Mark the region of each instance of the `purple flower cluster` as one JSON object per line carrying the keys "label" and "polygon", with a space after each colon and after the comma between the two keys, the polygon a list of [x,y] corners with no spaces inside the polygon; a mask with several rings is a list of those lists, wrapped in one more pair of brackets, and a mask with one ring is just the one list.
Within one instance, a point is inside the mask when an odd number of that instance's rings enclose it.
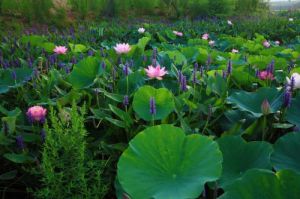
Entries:
{"label": "purple flower cluster", "polygon": [[25,147],[24,140],[22,135],[18,135],[16,138],[16,142],[17,146],[20,150],[23,150]]}
{"label": "purple flower cluster", "polygon": [[155,99],[156,98],[152,97],[150,99],[150,114],[152,115],[156,115],[156,104]]}

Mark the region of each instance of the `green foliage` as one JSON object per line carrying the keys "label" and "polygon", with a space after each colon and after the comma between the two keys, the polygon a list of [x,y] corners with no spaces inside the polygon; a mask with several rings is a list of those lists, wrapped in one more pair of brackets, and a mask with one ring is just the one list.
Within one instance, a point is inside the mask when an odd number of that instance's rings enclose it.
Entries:
{"label": "green foliage", "polygon": [[256,170],[249,170],[244,176],[225,188],[225,194],[220,197],[220,199],[272,199],[297,199],[300,193],[300,174],[292,171],[286,170],[281,171],[275,174],[269,171],[264,170],[260,170],[254,169]]}
{"label": "green foliage", "polygon": [[42,168],[42,189],[38,190],[36,194],[38,198],[58,199],[73,198],[84,199],[103,198],[106,193],[106,185],[103,184],[102,178],[103,166],[101,162],[91,159],[87,153],[86,132],[84,125],[85,106],[78,111],[76,105],[74,102],[69,117],[63,116],[64,118],[60,117],[52,107],[50,111],[50,118],[51,124],[47,125],[45,129],[46,133],[46,138],[42,153],[41,170]]}
{"label": "green foliage", "polygon": [[172,198],[196,198],[202,193],[204,182],[213,181],[219,178],[221,174],[221,169],[222,155],[216,143],[207,137],[199,135],[192,135],[186,136],[182,129],[169,125],[161,125],[148,128],[141,132],[130,142],[129,147],[121,156],[118,165],[118,179],[126,192],[129,194],[132,199],[138,199],[155,198],[159,199]]}

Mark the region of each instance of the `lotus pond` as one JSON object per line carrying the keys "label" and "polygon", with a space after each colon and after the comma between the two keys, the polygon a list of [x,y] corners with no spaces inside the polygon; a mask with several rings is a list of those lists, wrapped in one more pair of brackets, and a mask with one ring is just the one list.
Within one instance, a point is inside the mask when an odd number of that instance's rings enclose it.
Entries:
{"label": "lotus pond", "polygon": [[49,29],[26,29],[22,34],[10,33],[2,36],[0,46],[0,115],[1,119],[0,148],[0,188],[2,198],[85,199],[111,198],[146,199],[215,199],[300,199],[300,66],[300,55],[299,20],[286,18],[285,24],[279,27],[289,36],[285,37],[279,34],[243,33],[238,21],[223,20],[214,25],[214,30],[196,27],[199,25],[141,23],[128,27],[88,24],[65,30]]}

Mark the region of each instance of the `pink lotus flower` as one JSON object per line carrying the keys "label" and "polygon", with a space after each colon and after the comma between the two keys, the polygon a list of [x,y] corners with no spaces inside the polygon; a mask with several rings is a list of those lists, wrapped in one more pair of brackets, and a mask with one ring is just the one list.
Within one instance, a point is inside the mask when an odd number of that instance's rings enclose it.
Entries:
{"label": "pink lotus flower", "polygon": [[280,45],[280,41],[275,41],[276,46],[277,45]]}
{"label": "pink lotus flower", "polygon": [[145,29],[143,28],[139,28],[138,31],[141,35],[142,34],[145,32]]}
{"label": "pink lotus flower", "polygon": [[209,44],[212,48],[215,44],[215,41],[211,40],[210,42],[209,40]]}
{"label": "pink lotus flower", "polygon": [[177,36],[178,36],[182,37],[183,35],[183,33],[182,32],[174,31],[172,32]]}
{"label": "pink lotus flower", "polygon": [[209,35],[210,34],[206,33],[202,35],[202,39],[207,40],[209,39]]}
{"label": "pink lotus flower", "polygon": [[263,46],[267,48],[268,48],[272,45],[266,40],[263,42]]}
{"label": "pink lotus flower", "polygon": [[116,46],[114,48],[117,54],[127,54],[131,49],[130,45],[127,43],[119,43],[121,44],[116,44]]}
{"label": "pink lotus flower", "polygon": [[160,65],[158,65],[155,67],[154,67],[151,65],[147,67],[149,68],[144,70],[146,71],[148,77],[151,79],[154,79],[155,78],[159,80],[162,80],[162,77],[167,74],[167,70],[166,72],[165,67],[162,67],[161,69]]}
{"label": "pink lotus flower", "polygon": [[228,25],[232,26],[233,24],[231,20],[227,20]]}
{"label": "pink lotus flower", "polygon": [[262,80],[274,80],[274,76],[271,72],[264,70],[266,71],[261,71],[259,72],[258,77]]}
{"label": "pink lotus flower", "polygon": [[68,50],[69,49],[64,46],[56,46],[54,50],[53,51],[57,54],[66,54],[66,53]]}
{"label": "pink lotus flower", "polygon": [[30,121],[33,122],[35,121],[38,122],[44,123],[47,112],[47,109],[44,108],[40,106],[34,106],[29,108],[26,114]]}
{"label": "pink lotus flower", "polygon": [[232,49],[232,53],[239,53],[239,50],[235,49]]}

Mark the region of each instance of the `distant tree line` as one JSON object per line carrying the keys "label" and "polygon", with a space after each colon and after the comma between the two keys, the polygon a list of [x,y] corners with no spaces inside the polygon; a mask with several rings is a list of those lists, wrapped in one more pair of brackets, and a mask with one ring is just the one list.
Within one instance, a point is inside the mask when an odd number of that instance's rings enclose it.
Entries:
{"label": "distant tree line", "polygon": [[66,0],[68,5],[69,5],[67,9],[59,9],[54,6],[54,0],[0,0],[0,14],[17,14],[31,21],[49,21],[50,18],[55,18],[55,14],[59,16],[55,19],[62,19],[70,12],[79,18],[94,17],[101,17],[105,16],[112,17],[124,17],[131,16],[135,17],[148,15],[151,16],[160,16],[177,18],[185,16],[193,17],[204,16],[225,16],[241,14],[246,14],[256,11],[264,6],[264,2],[261,0]]}

